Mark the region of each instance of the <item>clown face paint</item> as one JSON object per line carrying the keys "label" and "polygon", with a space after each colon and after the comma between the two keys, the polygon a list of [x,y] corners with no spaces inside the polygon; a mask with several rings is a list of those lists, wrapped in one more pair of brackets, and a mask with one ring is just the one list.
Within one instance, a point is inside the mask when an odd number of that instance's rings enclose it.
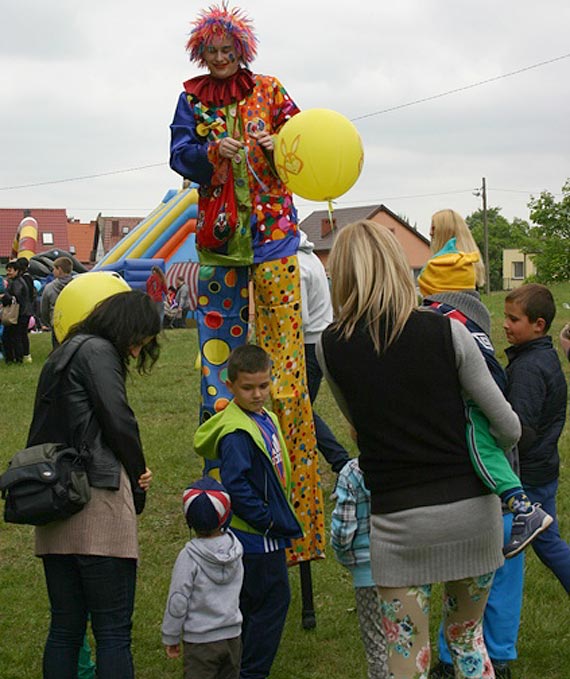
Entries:
{"label": "clown face paint", "polygon": [[223,38],[217,38],[211,43],[205,46],[204,51],[204,59],[211,74],[214,78],[223,79],[229,78],[236,73],[239,67],[239,62],[237,58],[234,42],[231,37],[227,36]]}

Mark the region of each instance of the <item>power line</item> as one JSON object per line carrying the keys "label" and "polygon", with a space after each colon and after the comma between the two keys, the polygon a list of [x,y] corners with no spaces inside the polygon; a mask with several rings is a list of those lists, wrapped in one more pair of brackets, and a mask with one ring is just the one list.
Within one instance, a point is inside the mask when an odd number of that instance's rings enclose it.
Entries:
{"label": "power line", "polygon": [[[367,204],[374,204],[390,200],[407,199],[427,197],[434,197],[446,195],[465,193],[470,193],[474,190],[470,188],[468,189],[452,190],[448,191],[433,193],[409,195],[391,196],[384,196],[381,198],[373,198],[357,200],[353,201],[333,200],[333,205],[347,205],[364,206]],[[298,206],[314,205],[314,202],[306,202],[295,200],[295,204]]]}
{"label": "power line", "polygon": [[[394,111],[461,92],[503,79],[559,61],[566,59],[570,57],[570,53],[527,66],[505,74],[500,75],[440,93],[388,108],[378,111],[351,118],[352,122]],[[18,185],[4,187],[0,187],[0,191],[14,190],[26,188],[32,188],[49,185],[79,181],[143,170],[168,165],[164,162],[160,162],[131,168],[75,177]]]}
{"label": "power line", "polygon": [[[526,190],[508,189],[491,187],[491,191],[505,192],[525,194],[539,194],[546,190],[545,189],[537,190]],[[560,196],[565,195],[560,192],[557,193],[548,191],[554,196]]]}
{"label": "power line", "polygon": [[469,187],[469,189],[452,190],[440,192],[410,195],[390,196],[386,196],[381,200],[390,200],[407,199],[429,197],[434,197],[453,194],[467,193],[471,193],[473,189]]}
{"label": "power line", "polygon": [[[354,206],[364,206],[368,204],[404,199],[410,199],[442,196],[466,193],[473,193],[474,189],[472,186],[471,188],[459,189],[430,193],[412,194],[366,198],[351,201],[339,200],[333,200],[333,205]],[[109,207],[105,208],[97,207],[70,207],[66,209],[71,212],[74,211],[81,211],[94,210],[102,212],[129,212],[133,213],[140,212],[148,213],[153,208],[127,208]],[[508,192],[528,195],[535,194],[539,194],[545,189],[537,190],[532,190],[510,189],[490,187],[490,192]],[[294,204],[298,207],[314,206],[316,201],[307,201],[296,199]],[[559,192],[548,192],[555,196],[561,196],[565,194]]]}
{"label": "power line", "polygon": [[11,190],[36,187],[55,184],[71,182],[96,178],[106,176],[138,171],[151,168],[168,165],[164,161],[160,163],[156,163],[130,168],[119,170],[109,171],[101,173],[61,179],[18,185],[4,187],[0,187],[0,191]]}
{"label": "power line", "polygon": [[[434,197],[446,195],[465,193],[471,193],[473,188],[467,189],[453,190],[434,193],[393,196],[385,196],[381,198],[371,198],[352,201],[334,200],[332,201],[334,205],[363,205],[387,201],[390,200],[419,198],[426,197]],[[150,208],[119,208],[115,207],[111,208],[72,207],[68,207],[67,211],[99,210],[97,211],[132,212],[148,210]],[[307,201],[296,199],[295,206],[302,206],[315,205],[315,201]]]}
{"label": "power line", "polygon": [[534,69],[565,59],[570,58],[570,53],[558,57],[534,64],[511,72],[490,78],[444,92],[391,107],[378,111],[351,118],[351,122],[398,110],[418,104],[433,100],[478,87],[482,85],[504,79]]}
{"label": "power line", "polygon": [[[352,201],[334,200],[333,205],[354,206],[365,206],[368,204],[375,204],[381,202],[391,201],[403,199],[410,199],[432,197],[466,193],[473,193],[474,190],[481,190],[472,188],[452,190],[433,193],[427,193],[407,195],[389,196],[384,196],[380,198],[370,198]],[[545,189],[539,190],[532,190],[506,189],[491,187],[487,187],[489,192],[508,192],[528,195],[535,194],[539,194]],[[314,202],[306,202],[295,200],[295,206],[305,206],[314,204]],[[548,192],[555,196],[561,196],[565,194]]]}
{"label": "power line", "polygon": [[157,206],[142,208],[132,208],[102,207],[74,207],[70,206],[65,209],[71,212],[72,211],[97,211],[102,213],[107,212],[130,212],[134,213],[139,212],[143,212],[148,213]]}

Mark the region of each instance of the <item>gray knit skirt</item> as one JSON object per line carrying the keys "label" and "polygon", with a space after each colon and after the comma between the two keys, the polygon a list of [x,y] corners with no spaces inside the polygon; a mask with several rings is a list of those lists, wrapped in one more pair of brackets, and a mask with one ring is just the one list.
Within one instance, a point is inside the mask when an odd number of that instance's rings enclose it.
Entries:
{"label": "gray knit skirt", "polygon": [[451,581],[485,574],[495,570],[503,564],[503,525],[500,500],[496,495],[487,495],[448,504],[417,508],[379,515],[371,515],[370,549],[373,579],[377,585],[385,587],[404,587]]}

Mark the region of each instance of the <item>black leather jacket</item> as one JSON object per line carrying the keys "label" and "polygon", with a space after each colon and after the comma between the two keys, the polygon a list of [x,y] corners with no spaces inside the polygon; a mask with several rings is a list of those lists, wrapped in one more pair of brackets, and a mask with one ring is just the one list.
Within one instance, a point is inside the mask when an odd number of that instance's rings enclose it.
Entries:
{"label": "black leather jacket", "polygon": [[33,304],[29,287],[25,279],[20,275],[19,275],[9,281],[6,293],[3,298],[3,304],[9,304],[11,301],[10,297],[13,296],[20,306],[20,315],[30,317],[33,313]]}
{"label": "black leather jacket", "polygon": [[79,335],[66,342],[50,355],[42,370],[36,394],[33,417],[28,436],[28,446],[49,442],[62,442],[80,449],[85,442],[92,456],[88,469],[90,484],[94,487],[116,490],[120,487],[120,472],[123,465],[130,479],[136,512],[141,513],[144,507],[146,493],[138,486],[138,479],[145,470],[145,461],[137,421],[127,401],[123,364],[117,350],[108,340],[92,335]]}

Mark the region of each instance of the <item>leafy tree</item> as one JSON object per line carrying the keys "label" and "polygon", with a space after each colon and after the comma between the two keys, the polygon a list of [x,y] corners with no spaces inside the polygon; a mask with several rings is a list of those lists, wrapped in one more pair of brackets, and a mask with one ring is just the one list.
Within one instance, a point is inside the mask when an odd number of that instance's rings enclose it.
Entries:
{"label": "leafy tree", "polygon": [[[518,248],[525,250],[531,247],[532,239],[528,223],[517,218],[511,223],[500,214],[501,207],[487,208],[488,241],[489,247],[489,273],[491,290],[501,290],[503,282],[502,266],[503,262],[503,249]],[[484,239],[483,210],[480,209],[468,216],[466,221],[481,252],[484,257]]]}
{"label": "leafy tree", "polygon": [[557,202],[555,197],[547,191],[542,192],[538,198],[532,197],[528,204],[531,219],[537,226],[532,229],[535,248],[534,262],[537,270],[537,280],[543,283],[570,280],[570,178],[562,188],[563,199]]}

